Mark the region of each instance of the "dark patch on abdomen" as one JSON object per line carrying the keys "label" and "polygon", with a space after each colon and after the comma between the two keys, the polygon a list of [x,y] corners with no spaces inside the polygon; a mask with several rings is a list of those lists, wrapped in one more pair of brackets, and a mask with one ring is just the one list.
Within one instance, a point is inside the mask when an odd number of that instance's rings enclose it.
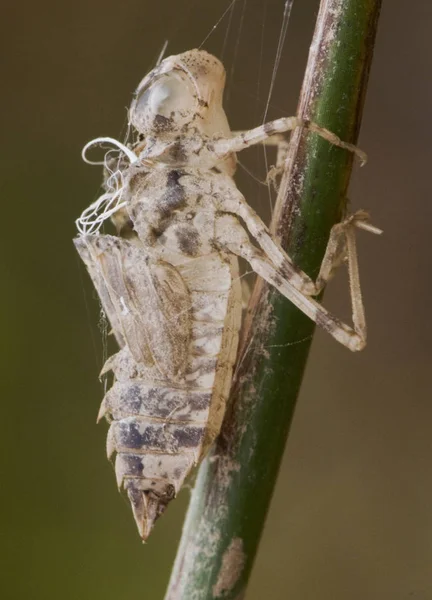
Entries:
{"label": "dark patch on abdomen", "polygon": [[179,427],[173,431],[173,437],[178,443],[181,448],[191,448],[198,447],[202,440],[204,433],[204,427],[199,427],[190,426],[186,427]]}
{"label": "dark patch on abdomen", "polygon": [[204,426],[196,426],[187,424],[157,423],[148,422],[141,420],[118,421],[112,424],[116,445],[116,449],[121,452],[130,451],[145,451],[149,453],[156,452],[161,452],[176,453],[180,452],[182,447],[187,448],[193,448],[199,446],[204,434]]}

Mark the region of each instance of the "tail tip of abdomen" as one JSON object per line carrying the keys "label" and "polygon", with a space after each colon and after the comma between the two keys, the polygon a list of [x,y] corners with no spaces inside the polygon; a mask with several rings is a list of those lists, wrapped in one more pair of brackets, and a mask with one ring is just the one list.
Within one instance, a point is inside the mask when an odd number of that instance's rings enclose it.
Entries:
{"label": "tail tip of abdomen", "polygon": [[172,500],[175,494],[174,487],[168,483],[163,491],[143,490],[141,485],[132,478],[124,484],[130,501],[134,517],[138,530],[139,534],[143,541],[146,541],[150,534],[157,519],[162,515],[170,501]]}

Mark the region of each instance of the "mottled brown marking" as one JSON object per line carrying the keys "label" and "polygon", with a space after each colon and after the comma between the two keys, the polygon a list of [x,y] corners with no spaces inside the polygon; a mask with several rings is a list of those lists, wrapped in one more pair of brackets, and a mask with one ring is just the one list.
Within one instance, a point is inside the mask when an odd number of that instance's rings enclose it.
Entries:
{"label": "mottled brown marking", "polygon": [[194,256],[198,253],[200,245],[200,238],[198,233],[195,228],[185,225],[178,227],[175,232],[178,242],[180,250],[185,254],[190,256]]}

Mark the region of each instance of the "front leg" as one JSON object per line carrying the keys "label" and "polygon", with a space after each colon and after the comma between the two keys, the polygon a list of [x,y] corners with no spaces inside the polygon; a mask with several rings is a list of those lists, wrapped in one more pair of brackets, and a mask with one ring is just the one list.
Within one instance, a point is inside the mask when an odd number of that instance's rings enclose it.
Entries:
{"label": "front leg", "polygon": [[[350,280],[350,288],[352,305],[353,327],[346,325],[330,313],[310,296],[311,292],[305,291],[311,288],[316,292],[317,287],[307,275],[300,270],[295,268],[287,255],[273,241],[274,247],[279,251],[274,254],[275,261],[262,245],[263,250],[257,249],[250,241],[247,231],[238,219],[232,215],[219,216],[216,222],[216,241],[223,248],[247,260],[255,272],[281,292],[288,299],[312,320],[328,332],[339,342],[354,351],[360,350],[366,345],[366,324],[360,286],[353,225],[346,225],[346,248],[348,256],[348,265]],[[323,273],[329,275],[331,271],[329,256],[340,258],[339,243],[333,243],[331,250],[327,249],[326,256],[321,267],[321,285],[325,281]],[[279,260],[284,254],[284,260]],[[340,224],[341,230],[344,224]]]}
{"label": "front leg", "polygon": [[366,163],[367,157],[365,153],[354,145],[343,141],[332,132],[312,122],[295,117],[285,117],[264,124],[251,130],[234,134],[232,138],[215,140],[213,150],[221,159],[229,154],[238,152],[258,143],[262,143],[267,139],[276,134],[283,133],[302,127],[317,134],[324,139],[334,145],[354,153],[357,155],[362,165]]}

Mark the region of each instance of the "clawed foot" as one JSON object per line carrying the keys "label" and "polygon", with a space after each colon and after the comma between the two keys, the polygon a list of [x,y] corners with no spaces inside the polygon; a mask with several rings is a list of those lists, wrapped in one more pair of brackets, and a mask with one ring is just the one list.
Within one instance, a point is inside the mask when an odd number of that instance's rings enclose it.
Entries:
{"label": "clawed foot", "polygon": [[383,233],[382,230],[374,226],[370,222],[370,216],[368,212],[362,209],[357,211],[339,224],[345,229],[349,227],[356,227],[370,232],[379,235]]}

